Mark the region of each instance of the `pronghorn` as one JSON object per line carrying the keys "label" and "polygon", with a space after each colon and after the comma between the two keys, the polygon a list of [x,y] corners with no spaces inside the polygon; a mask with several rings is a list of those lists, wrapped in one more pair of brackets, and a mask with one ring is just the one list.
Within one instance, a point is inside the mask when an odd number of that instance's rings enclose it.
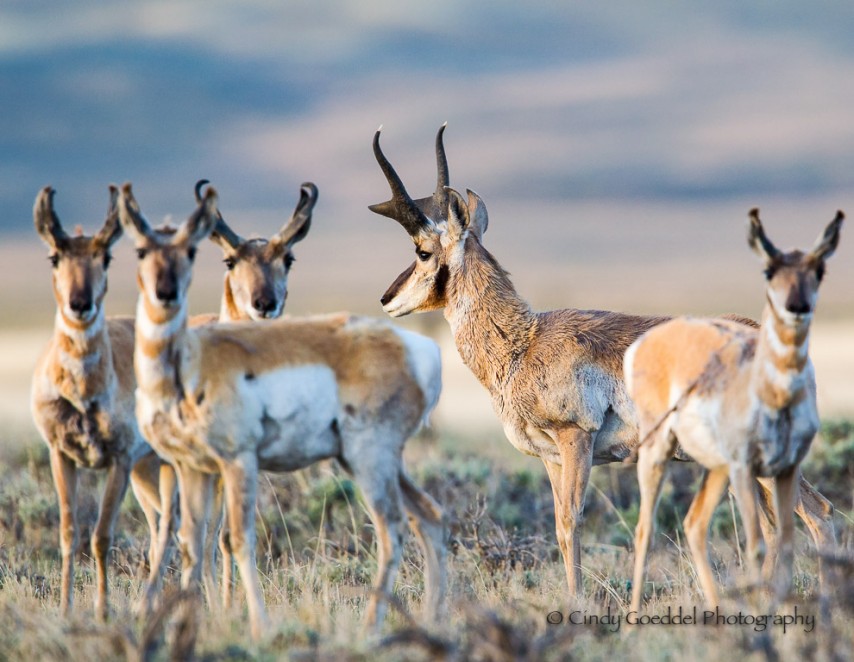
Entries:
{"label": "pronghorn", "polygon": [[[244,239],[230,228],[221,215],[210,237],[222,248],[227,269],[224,280],[224,288],[219,321],[255,321],[275,319],[282,315],[288,293],[287,286],[289,272],[295,260],[292,249],[295,244],[305,238],[310,228],[311,216],[318,197],[317,187],[312,182],[304,182],[300,188],[300,198],[292,215],[279,231],[268,240],[261,238]],[[208,180],[198,180],[195,189],[197,202],[201,203],[201,189]]]}
{"label": "pronghorn", "polygon": [[[576,595],[581,589],[580,543],[577,528],[592,465],[620,461],[630,457],[639,440],[635,412],[624,385],[622,365],[625,350],[641,333],[668,318],[638,316],[606,311],[567,309],[536,314],[516,292],[506,272],[481,243],[488,224],[487,210],[479,195],[467,190],[467,200],[449,186],[448,168],[442,140],[444,125],[436,137],[438,180],[434,195],[414,201],[379,146],[380,129],[374,135],[373,151],[393,193],[391,200],[369,207],[372,211],[392,218],[403,226],[415,243],[416,260],[392,284],[380,300],[385,311],[393,317],[443,308],[462,359],[490,394],[508,440],[519,450],[543,460],[552,485],[558,543],[563,555],[570,595]],[[798,513],[805,519],[819,547],[833,541],[831,504],[802,480]],[[688,459],[677,450],[678,459]]]}
{"label": "pronghorn", "polygon": [[267,619],[254,556],[255,546],[254,512],[258,470],[292,471],[326,458],[336,458],[358,483],[377,532],[379,572],[367,609],[368,624],[380,625],[401,557],[406,511],[425,554],[426,605],[435,617],[443,600],[445,577],[444,521],[438,504],[410,480],[402,465],[402,446],[435,407],[441,385],[439,349],[432,340],[376,321],[343,314],[256,324],[222,324],[187,327],[187,294],[197,245],[212,231],[217,220],[216,193],[209,187],[195,213],[175,231],[153,230],[142,216],[128,183],[123,186],[119,203],[119,218],[137,248],[139,296],[136,331],[137,418],[142,432],[159,454],[177,469],[179,485],[184,587],[197,586],[201,572],[201,554],[210,508],[213,478],[222,476],[233,553],[245,585],[253,636],[260,636]]}
{"label": "pronghorn", "polygon": [[[220,313],[195,315],[188,320],[191,327],[216,322],[232,322],[277,319],[282,315],[288,292],[288,276],[294,260],[292,246],[306,237],[310,228],[311,216],[318,197],[317,186],[310,182],[304,182],[300,188],[300,198],[292,215],[279,231],[268,240],[260,238],[244,239],[230,228],[219,212],[217,223],[209,237],[223,249],[226,268]],[[213,601],[216,594],[215,568],[217,539],[223,561],[222,605],[226,608],[230,606],[233,569],[227,527],[223,527],[222,486],[219,480],[214,493],[214,527],[210,530],[205,546],[205,559],[203,567],[203,578],[208,599]],[[169,521],[157,536],[162,542],[151,556],[152,569],[161,570],[151,575],[140,611],[149,612],[159,591],[162,578],[162,557],[166,551]],[[157,472],[169,472],[170,466],[153,453],[140,463],[148,474],[151,493],[158,487]],[[203,179],[196,181],[194,189],[197,205],[202,203],[201,190],[210,181]],[[169,478],[163,489],[173,489],[174,474],[167,474]]]}
{"label": "pronghorn", "polygon": [[636,407],[639,425],[638,476],[642,501],[636,532],[632,610],[640,609],[646,560],[661,483],[677,442],[690,456],[708,471],[685,519],[684,528],[707,604],[712,608],[719,604],[706,546],[710,518],[730,480],[744,523],[751,572],[762,553],[753,477],[776,477],[774,494],[781,554],[777,585],[778,598],[791,583],[793,516],[799,466],[818,430],[814,370],[808,355],[809,330],[826,261],[836,248],[844,215],[839,211],[809,252],[778,250],[766,236],[756,208],[750,212],[748,243],[765,263],[766,301],[759,330],[720,320],[677,318],[649,330],[629,346],[624,359],[625,382]]}
{"label": "pronghorn", "polygon": [[[300,198],[292,214],[279,231],[269,239],[258,238],[244,239],[228,225],[218,210],[217,224],[209,237],[222,248],[227,269],[224,277],[222,301],[218,317],[199,315],[190,319],[191,325],[217,320],[221,322],[264,321],[281,318],[288,295],[288,277],[294,261],[293,246],[307,236],[311,223],[312,213],[318,197],[317,186],[311,182],[304,182],[300,187]],[[222,602],[224,607],[230,607],[233,567],[228,530],[223,524],[222,507],[215,501],[215,523],[206,543],[206,561],[210,572],[204,572],[208,593],[212,595],[214,584],[214,570],[216,566],[215,543],[217,539],[223,563]],[[202,188],[210,182],[203,178],[196,183],[194,190],[197,204],[202,204]],[[221,483],[215,491],[218,499],[222,497]]]}
{"label": "pronghorn", "polygon": [[32,381],[31,404],[35,424],[50,449],[50,463],[59,502],[62,570],[60,603],[63,614],[67,614],[72,606],[73,561],[77,538],[76,508],[77,468],[104,469],[109,472],[91,542],[96,567],[95,615],[104,620],[107,616],[107,560],[115,523],[130,477],[151,531],[149,558],[153,558],[157,544],[157,511],[161,510],[156,476],[148,476],[136,462],[150,451],[136,425],[134,413],[135,377],[129,360],[134,348],[134,324],[131,318],[106,318],[103,305],[107,289],[107,269],[111,259],[110,248],[122,233],[117,210],[118,190],[110,186],[110,205],[104,227],[94,236],[69,236],[62,227],[53,205],[54,189],[45,186],[37,196],[33,211],[36,231],[50,249],[53,289],[57,307],[53,337],[38,361]]}

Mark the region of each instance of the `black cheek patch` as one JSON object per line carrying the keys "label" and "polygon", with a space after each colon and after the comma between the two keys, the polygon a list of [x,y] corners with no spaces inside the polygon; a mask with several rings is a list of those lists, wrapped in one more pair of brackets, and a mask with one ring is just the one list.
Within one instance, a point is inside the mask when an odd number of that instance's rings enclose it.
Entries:
{"label": "black cheek patch", "polygon": [[438,270],[435,281],[436,295],[439,300],[444,300],[446,296],[446,290],[449,277],[449,269],[447,265],[442,265]]}

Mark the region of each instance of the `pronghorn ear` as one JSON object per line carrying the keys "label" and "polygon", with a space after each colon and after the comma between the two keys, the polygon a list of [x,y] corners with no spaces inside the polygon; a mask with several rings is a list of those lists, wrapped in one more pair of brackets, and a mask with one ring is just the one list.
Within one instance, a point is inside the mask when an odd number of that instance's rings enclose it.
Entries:
{"label": "pronghorn ear", "polygon": [[113,184],[109,185],[110,200],[105,224],[95,237],[95,241],[105,248],[109,248],[113,244],[121,237],[123,230],[119,220],[118,207],[119,192],[117,187]]}
{"label": "pronghorn ear", "polygon": [[34,224],[37,232],[42,240],[50,247],[55,250],[61,250],[67,243],[69,238],[63,229],[53,207],[53,198],[56,192],[51,186],[45,186],[39,193],[36,198],[33,210]]}
{"label": "pronghorn ear", "polygon": [[753,208],[749,214],[748,241],[749,245],[752,249],[767,265],[780,255],[780,252],[767,237],[759,217],[759,208]]}
{"label": "pronghorn ear", "polygon": [[832,255],[838,246],[840,229],[845,216],[843,212],[839,209],[835,217],[818,237],[811,251],[811,255],[816,259],[824,260]]}
{"label": "pronghorn ear", "polygon": [[140,244],[152,236],[153,232],[150,226],[141,213],[140,208],[133,195],[131,182],[126,182],[120,189],[118,204],[118,214],[120,222],[122,226],[135,243]]}
{"label": "pronghorn ear", "polygon": [[198,207],[178,230],[174,239],[174,243],[188,242],[193,245],[197,244],[208,236],[216,226],[219,216],[217,208],[217,193],[213,187],[208,187]]}
{"label": "pronghorn ear", "polygon": [[485,204],[478,194],[467,188],[469,223],[470,230],[482,243],[482,238],[488,227],[488,214]]}
{"label": "pronghorn ear", "polygon": [[444,187],[448,194],[448,233],[454,240],[460,240],[469,226],[470,221],[469,208],[466,202],[460,194],[454,189],[450,187]]}
{"label": "pronghorn ear", "polygon": [[300,198],[290,219],[276,235],[271,239],[271,243],[285,248],[289,248],[306,237],[310,229],[313,209],[317,201],[318,191],[316,185],[311,182],[306,182],[301,185]]}

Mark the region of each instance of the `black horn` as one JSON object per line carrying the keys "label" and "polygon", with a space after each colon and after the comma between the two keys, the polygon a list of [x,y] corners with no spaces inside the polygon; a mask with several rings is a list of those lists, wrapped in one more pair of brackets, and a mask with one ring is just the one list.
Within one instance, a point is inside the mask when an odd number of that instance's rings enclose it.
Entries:
{"label": "black horn", "polygon": [[440,128],[437,133],[435,145],[437,168],[437,186],[432,196],[419,199],[414,201],[421,211],[436,222],[446,219],[448,204],[448,195],[446,189],[450,184],[449,177],[449,169],[443,142],[443,134],[448,122],[445,122]]}
{"label": "black horn", "polygon": [[[217,222],[209,237],[217,243],[224,242],[233,249],[237,249],[244,241],[242,237],[232,230],[224,220],[218,209],[217,212]],[[195,197],[197,204],[202,204],[203,200],[202,194],[202,188],[206,185],[210,184],[210,181],[206,179],[201,179],[196,182],[194,189]]]}
{"label": "black horn", "polygon": [[370,210],[398,221],[411,236],[415,236],[432,225],[429,219],[415,201],[410,197],[396,172],[381,150],[379,140],[382,126],[374,133],[373,148],[375,156],[391,188],[392,198],[385,202],[369,206]]}

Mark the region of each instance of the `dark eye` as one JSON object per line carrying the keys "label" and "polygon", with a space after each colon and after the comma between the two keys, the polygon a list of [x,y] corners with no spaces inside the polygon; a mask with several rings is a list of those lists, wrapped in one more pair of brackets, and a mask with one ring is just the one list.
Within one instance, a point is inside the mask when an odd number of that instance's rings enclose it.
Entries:
{"label": "dark eye", "polygon": [[192,261],[195,259],[197,249],[194,247],[190,247],[187,252],[189,260]]}
{"label": "dark eye", "polygon": [[816,277],[819,282],[821,282],[825,274],[825,265],[823,261],[816,268]]}
{"label": "dark eye", "polygon": [[111,254],[107,253],[105,253],[103,259],[103,263],[104,269],[108,268],[112,260],[112,258]]}
{"label": "dark eye", "polygon": [[296,259],[293,255],[289,254],[287,254],[284,258],[284,263],[286,270],[291,268]]}
{"label": "dark eye", "polygon": [[146,249],[142,248],[137,248],[136,250],[137,258],[141,260],[145,258],[147,252]]}
{"label": "dark eye", "polygon": [[235,266],[236,262],[235,258],[231,257],[229,257],[224,259],[224,262],[228,270],[232,270]]}
{"label": "dark eye", "polygon": [[432,257],[432,253],[425,251],[421,250],[417,250],[416,253],[418,257],[421,261],[426,261]]}
{"label": "dark eye", "polygon": [[52,268],[56,268],[58,266],[59,260],[59,255],[57,254],[53,254],[48,257],[49,261],[52,267]]}
{"label": "dark eye", "polygon": [[766,278],[765,279],[770,281],[773,277],[776,271],[777,270],[773,267],[769,267],[764,270],[764,274]]}

